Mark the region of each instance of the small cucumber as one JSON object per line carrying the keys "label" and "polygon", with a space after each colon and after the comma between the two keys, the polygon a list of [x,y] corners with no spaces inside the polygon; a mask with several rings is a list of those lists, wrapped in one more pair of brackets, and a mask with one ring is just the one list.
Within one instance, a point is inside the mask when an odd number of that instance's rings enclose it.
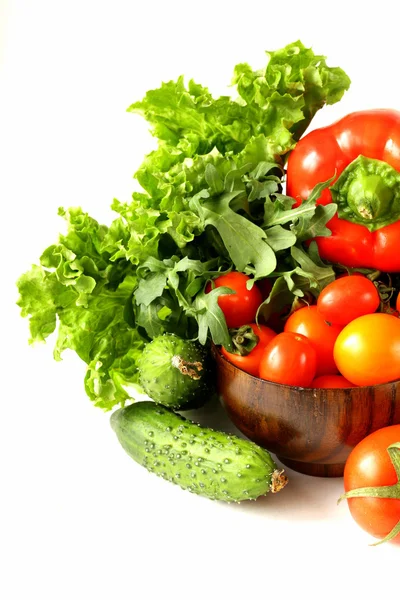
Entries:
{"label": "small cucumber", "polygon": [[189,491],[212,499],[233,502],[254,499],[270,491],[274,493],[279,491],[287,484],[287,478],[282,470],[278,469],[268,451],[247,440],[242,439],[236,436],[200,426],[165,407],[149,401],[141,401],[115,411],[111,416],[111,425],[125,451],[137,462],[153,473]]}
{"label": "small cucumber", "polygon": [[156,337],[146,345],[138,364],[139,372],[139,381],[146,394],[155,402],[176,410],[185,410],[199,408],[211,397],[214,391],[214,379],[212,371],[213,364],[209,354],[200,344],[179,337],[173,334],[164,334]]}

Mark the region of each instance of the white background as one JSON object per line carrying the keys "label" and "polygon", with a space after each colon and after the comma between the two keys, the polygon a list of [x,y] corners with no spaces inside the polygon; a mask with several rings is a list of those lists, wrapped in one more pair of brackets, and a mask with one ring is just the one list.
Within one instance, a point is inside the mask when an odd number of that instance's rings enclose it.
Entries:
{"label": "white background", "polygon": [[[0,524],[0,596],[5,600],[61,600],[183,598],[351,598],[372,598],[396,591],[400,547],[387,544],[374,548],[368,545],[373,540],[352,521],[345,503],[335,504],[343,487],[342,479],[317,479],[289,472],[290,484],[280,494],[237,506],[214,502],[194,496],[151,475],[125,455],[109,425],[109,415],[92,406],[83,389],[84,364],[68,353],[60,364],[52,360],[52,344],[28,347],[28,322],[20,318],[14,282],[56,238],[63,225],[56,208],[80,205],[101,222],[110,223],[112,198],[128,201],[134,188],[133,173],[154,143],[141,117],[127,113],[126,108],[150,89],[181,74],[208,85],[215,94],[226,93],[235,63],[247,61],[256,69],[265,65],[264,50],[274,50],[297,39],[328,57],[328,65],[343,67],[352,79],[351,89],[339,104],[322,110],[312,127],[327,124],[353,110],[377,107],[400,108],[398,10],[395,2],[350,3],[243,1],[159,2],[4,0],[0,4],[0,119],[1,309]],[[215,406],[202,415],[203,422],[229,427],[222,411]]]}

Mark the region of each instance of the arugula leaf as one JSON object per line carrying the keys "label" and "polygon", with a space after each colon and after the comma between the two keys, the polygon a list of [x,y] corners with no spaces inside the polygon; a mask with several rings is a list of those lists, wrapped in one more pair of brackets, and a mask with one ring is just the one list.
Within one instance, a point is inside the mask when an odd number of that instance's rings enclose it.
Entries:
{"label": "arugula leaf", "polygon": [[[205,262],[191,259],[187,256],[181,259],[177,256],[172,256],[170,259],[158,260],[150,258],[141,265],[137,270],[139,281],[137,288],[134,293],[134,297],[137,304],[143,304],[147,306],[155,299],[163,294],[163,291],[167,286],[176,293],[183,291],[178,298],[178,301],[182,299],[180,303],[183,308],[188,308],[191,297],[195,295],[208,279],[212,279],[220,274],[219,268],[221,261],[217,258]],[[182,298],[186,297],[186,301]]]}
{"label": "arugula leaf", "polygon": [[210,225],[216,228],[224,243],[237,270],[249,274],[253,274],[256,279],[269,275],[276,268],[276,258],[274,252],[268,243],[268,238],[264,231],[254,223],[233,211],[230,207],[232,200],[238,195],[237,191],[223,194],[217,199],[213,199],[207,202],[200,202],[204,199],[205,194],[192,198],[192,205],[202,217],[206,226]]}
{"label": "arugula leaf", "polygon": [[215,345],[223,345],[228,351],[232,350],[232,344],[227,325],[222,311],[218,303],[218,297],[222,294],[231,294],[233,291],[225,287],[219,287],[212,290],[208,293],[202,292],[197,295],[193,304],[193,313],[195,314],[198,325],[198,339],[201,344],[206,344],[209,331]]}
{"label": "arugula leaf", "polygon": [[337,211],[337,205],[333,203],[326,205],[316,204],[324,189],[328,188],[333,181],[334,176],[327,181],[317,184],[311,193],[309,197],[296,207],[292,206],[295,202],[293,198],[279,194],[275,194],[265,200],[264,207],[264,212],[263,227],[267,231],[272,227],[290,223],[290,230],[298,242],[302,242],[320,236],[329,236],[332,232],[325,226]]}
{"label": "arugula leaf", "polygon": [[267,229],[266,233],[268,243],[275,253],[288,248],[292,246],[296,243],[297,239],[295,234],[293,231],[286,229],[279,225],[277,225]]}
{"label": "arugula leaf", "polygon": [[337,211],[337,205],[333,203],[326,205],[319,205],[315,207],[314,211],[311,211],[307,214],[303,213],[296,223],[291,226],[291,231],[299,243],[316,237],[325,237],[331,235],[331,231],[325,226],[333,217]]}
{"label": "arugula leaf", "polygon": [[[335,276],[333,268],[329,265],[324,264],[320,259],[317,264],[311,257],[309,252],[308,254],[304,249],[294,245],[291,249],[291,256],[300,266],[295,268],[295,272],[300,275],[309,280],[309,286],[312,292],[313,287],[318,291],[322,290],[326,285],[334,280]],[[313,241],[313,252],[316,253],[317,251],[316,243]]]}
{"label": "arugula leaf", "polygon": [[266,322],[273,313],[277,313],[292,303],[295,297],[302,298],[307,291],[317,298],[323,288],[335,279],[335,272],[332,266],[324,263],[319,256],[317,246],[315,242],[311,242],[308,252],[299,245],[292,246],[290,250],[291,264],[292,268],[282,271],[275,271],[276,278],[269,296],[258,309],[257,319],[263,318]]}
{"label": "arugula leaf", "polygon": [[177,298],[168,290],[164,290],[163,294],[154,298],[148,306],[141,304],[135,304],[134,308],[135,314],[135,323],[139,330],[143,330],[147,336],[149,340],[165,333],[173,333],[184,338],[195,336],[195,329],[193,324],[190,324],[190,317],[179,304]]}

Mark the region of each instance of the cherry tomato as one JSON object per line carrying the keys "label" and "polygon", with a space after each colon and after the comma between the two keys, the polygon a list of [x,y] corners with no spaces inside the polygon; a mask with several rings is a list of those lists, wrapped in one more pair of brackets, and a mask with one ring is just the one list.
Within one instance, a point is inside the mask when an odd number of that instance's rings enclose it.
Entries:
{"label": "cherry tomato", "polygon": [[252,349],[248,355],[244,356],[229,352],[223,347],[221,347],[221,352],[231,363],[250,374],[259,377],[259,366],[262,354],[267,344],[278,334],[269,327],[263,325],[251,324],[250,325],[254,332],[259,338],[257,345]]}
{"label": "cherry tomato", "polygon": [[380,302],[380,297],[377,289],[372,281],[363,275],[351,275],[351,276],[339,278],[327,285],[320,294],[317,300],[318,311],[325,320],[334,325],[345,325],[356,318],[363,315],[373,313],[378,309]]}
{"label": "cherry tomato", "polygon": [[[346,493],[359,488],[371,487],[376,488],[383,486],[394,486],[398,481],[398,474],[391,459],[388,449],[392,444],[400,442],[400,425],[394,425],[379,429],[366,437],[354,447],[346,462],[344,473],[344,488]],[[350,513],[359,526],[376,538],[383,539],[400,523],[400,490],[396,489],[398,494],[391,498],[365,496],[359,497],[347,498]],[[400,544],[400,531],[391,541]],[[400,453],[400,450],[395,449],[391,451]]]}
{"label": "cherry tomato", "polygon": [[317,305],[305,307],[298,310],[291,314],[285,324],[284,331],[299,333],[308,338],[315,348],[317,355],[317,376],[327,374],[336,374],[338,370],[333,357],[333,350],[336,339],[343,327],[336,325],[331,325],[325,321],[319,312]]}
{"label": "cherry tomato", "polygon": [[400,292],[397,296],[396,301],[396,310],[400,315]]}
{"label": "cherry tomato", "polygon": [[[215,287],[226,287],[233,290],[234,294],[221,294],[218,298],[218,303],[224,314],[228,328],[238,328],[249,323],[254,322],[258,308],[262,302],[262,296],[260,291],[255,283],[249,291],[245,285],[251,278],[242,273],[233,271],[218,277],[214,280]],[[206,293],[210,292],[212,288],[211,284],[206,285]]]}
{"label": "cherry tomato", "polygon": [[375,313],[357,318],[344,327],[337,337],[334,348],[334,359],[341,374],[356,385],[363,386],[374,385],[400,379],[400,319],[384,313]]}
{"label": "cherry tomato", "polygon": [[261,357],[259,372],[260,378],[282,384],[304,387],[308,387],[311,383],[315,376],[316,370],[316,352],[314,348],[307,338],[303,335],[291,332],[282,332],[275,336],[265,348]]}
{"label": "cherry tomato", "polygon": [[312,382],[310,387],[315,388],[343,388],[356,387],[352,383],[342,376],[340,375],[322,375],[315,378]]}

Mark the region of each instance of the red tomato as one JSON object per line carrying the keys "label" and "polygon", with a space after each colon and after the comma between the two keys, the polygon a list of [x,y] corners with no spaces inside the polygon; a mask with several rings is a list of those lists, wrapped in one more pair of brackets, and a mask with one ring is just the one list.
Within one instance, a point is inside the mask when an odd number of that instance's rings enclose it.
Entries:
{"label": "red tomato", "polygon": [[396,301],[396,310],[399,314],[400,312],[400,292],[397,296]]}
{"label": "red tomato", "polygon": [[303,335],[308,338],[315,348],[317,355],[317,376],[327,374],[335,374],[339,371],[335,363],[333,355],[333,350],[336,339],[342,328],[341,326],[327,324],[319,312],[317,306],[313,306],[305,307],[298,310],[291,314],[285,324],[284,331],[298,333]]}
{"label": "red tomato", "polygon": [[316,371],[316,353],[314,348],[310,342],[303,335],[290,332],[282,332],[274,337],[265,348],[260,361],[259,374],[260,378],[282,384],[303,387],[308,387],[314,378]]}
{"label": "red tomato", "polygon": [[221,347],[221,352],[231,363],[250,374],[257,377],[259,376],[259,366],[262,354],[266,346],[277,334],[270,328],[263,325],[252,324],[250,325],[254,332],[259,338],[257,345],[252,349],[248,355],[244,356],[229,352],[223,347]]}
{"label": "red tomato", "polygon": [[[228,328],[238,328],[249,323],[254,322],[258,308],[262,302],[262,296],[260,291],[255,283],[249,291],[245,285],[251,278],[242,273],[233,271],[218,277],[214,280],[215,287],[226,287],[231,289],[236,293],[230,294],[223,294],[218,297],[218,303],[224,314]],[[212,288],[210,283],[206,287],[206,293],[209,293]]]}
{"label": "red tomato", "polygon": [[400,319],[384,313],[375,313],[357,318],[344,327],[338,336],[334,348],[334,359],[341,374],[356,385],[363,386],[374,385],[400,379]]}
{"label": "red tomato", "polygon": [[[400,425],[394,425],[379,429],[366,437],[354,447],[346,462],[344,473],[344,488],[346,493],[359,488],[369,487],[378,488],[382,486],[392,486],[398,483],[399,473],[395,468],[387,448],[394,443],[400,443]],[[397,492],[393,498],[365,496],[354,498],[347,498],[349,509],[352,516],[359,526],[376,538],[383,539],[400,523],[400,490],[397,486]],[[400,545],[400,528],[398,534],[391,540]],[[391,450],[400,454],[400,450]]]}
{"label": "red tomato", "polygon": [[352,275],[337,279],[325,287],[320,294],[317,301],[318,310],[323,319],[334,325],[345,325],[356,318],[363,315],[373,313],[378,309],[380,302],[380,297],[377,289],[372,281],[363,275]]}
{"label": "red tomato", "polygon": [[310,387],[315,388],[343,388],[356,387],[352,383],[342,376],[340,375],[322,375],[315,378],[312,382]]}

